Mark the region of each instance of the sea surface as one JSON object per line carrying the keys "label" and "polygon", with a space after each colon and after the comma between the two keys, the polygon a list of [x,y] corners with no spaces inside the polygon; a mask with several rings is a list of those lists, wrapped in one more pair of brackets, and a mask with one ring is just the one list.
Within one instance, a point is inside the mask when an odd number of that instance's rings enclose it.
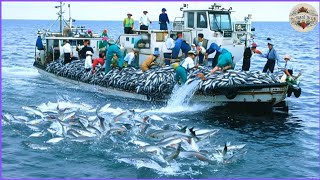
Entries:
{"label": "sea surface", "polygon": [[[2,177],[7,178],[319,178],[319,30],[319,26],[309,33],[299,33],[292,29],[288,22],[252,22],[255,29],[255,41],[262,52],[267,52],[266,38],[270,37],[274,41],[275,47],[281,57],[288,53],[293,57],[294,73],[302,72],[301,84],[302,94],[300,98],[291,97],[286,99],[289,107],[288,113],[280,111],[266,112],[260,109],[233,110],[223,107],[212,107],[204,105],[190,104],[176,104],[169,108],[164,104],[157,104],[118,97],[106,96],[97,92],[85,90],[69,84],[53,81],[39,74],[33,66],[35,45],[38,29],[48,29],[54,21],[22,20],[3,20],[1,27],[2,59],[2,114],[9,114],[31,120],[40,118],[34,115],[29,114],[22,107],[31,106],[36,107],[53,104],[63,103],[67,106],[82,106],[88,109],[110,104],[110,111],[104,116],[112,118],[129,109],[150,110],[149,115],[156,115],[164,119],[159,126],[166,124],[220,130],[202,146],[211,153],[215,147],[222,146],[227,142],[234,144],[246,144],[244,154],[238,159],[228,162],[219,162],[212,164],[194,158],[182,160],[178,159],[169,165],[162,165],[162,168],[154,168],[125,163],[119,159],[127,157],[135,158],[147,155],[127,141],[136,137],[126,135],[113,137],[105,137],[88,142],[71,142],[65,139],[55,144],[44,143],[51,137],[47,136],[37,138],[29,137],[35,130],[21,123],[2,123]],[[117,38],[123,31],[120,21],[77,21],[76,24],[90,27],[95,33],[107,28],[110,36]],[[252,56],[251,70],[261,70],[267,60],[256,56]],[[152,24],[151,29],[157,29],[159,24]],[[81,110],[83,114],[90,114],[85,110]],[[241,69],[241,62],[235,67]]]}

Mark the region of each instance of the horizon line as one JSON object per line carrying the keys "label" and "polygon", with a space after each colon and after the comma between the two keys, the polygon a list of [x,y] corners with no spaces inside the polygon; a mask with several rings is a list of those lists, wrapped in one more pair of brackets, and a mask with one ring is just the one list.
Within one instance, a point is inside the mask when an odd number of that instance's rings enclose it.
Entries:
{"label": "horizon line", "polygon": [[[30,20],[46,21],[55,21],[51,19],[9,19],[3,18],[0,20],[27,20],[25,21]],[[85,19],[83,19],[79,20],[81,19],[76,19],[76,21],[124,21],[122,20],[93,20],[89,19],[91,20]],[[261,20],[263,21],[259,20],[256,20],[258,21],[251,21],[254,22],[290,22],[288,21],[267,21]],[[135,21],[137,21],[136,19]],[[155,22],[157,22],[156,20]]]}

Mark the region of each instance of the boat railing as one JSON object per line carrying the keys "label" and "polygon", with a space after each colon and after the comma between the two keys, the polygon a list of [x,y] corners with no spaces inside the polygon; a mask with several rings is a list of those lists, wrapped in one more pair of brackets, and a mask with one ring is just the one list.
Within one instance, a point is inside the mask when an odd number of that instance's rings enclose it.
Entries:
{"label": "boat railing", "polygon": [[166,32],[168,33],[168,30],[134,30],[132,31],[136,34],[149,33],[160,33],[163,32],[161,33]]}
{"label": "boat railing", "polygon": [[184,29],[182,30],[171,30],[171,32],[177,32],[175,33],[180,32],[192,32],[192,30],[190,29]]}
{"label": "boat railing", "polygon": [[65,40],[78,39],[76,40],[81,39],[88,39],[97,40],[101,40],[102,36],[101,38],[100,34],[93,34],[93,36],[92,37],[87,35],[77,34],[79,35],[69,36],[64,36],[60,33],[49,33],[51,34],[47,34],[46,39],[56,39]]}
{"label": "boat railing", "polygon": [[181,30],[179,31],[184,30],[184,21],[183,17],[175,17],[173,24],[173,30]]}

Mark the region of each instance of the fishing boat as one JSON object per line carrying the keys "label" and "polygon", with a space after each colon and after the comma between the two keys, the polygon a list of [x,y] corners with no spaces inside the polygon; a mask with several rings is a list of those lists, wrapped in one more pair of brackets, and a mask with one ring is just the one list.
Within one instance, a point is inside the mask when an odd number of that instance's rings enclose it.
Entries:
{"label": "fishing boat", "polygon": [[[173,25],[173,29],[168,31],[160,30],[135,30],[133,34],[123,34],[118,38],[117,43],[122,52],[130,51],[133,47],[139,49],[138,61],[140,65],[145,58],[156,50],[162,54],[162,47],[164,43],[166,34],[175,34],[178,32],[182,32],[184,40],[191,42],[201,31],[208,40],[208,44],[216,41],[222,47],[227,49],[233,54],[235,63],[241,59],[245,48],[248,44],[252,36],[251,15],[247,15],[242,22],[232,22],[231,18],[232,8],[221,8],[221,4],[215,4],[206,9],[190,9],[186,3],[180,9],[182,12],[182,17],[175,18]],[[41,50],[35,49],[35,60],[34,65],[40,73],[55,80],[71,83],[86,89],[100,92],[109,95],[117,95],[121,94],[121,97],[143,100],[166,100],[170,97],[170,93],[157,99],[145,94],[141,94],[136,91],[122,89],[111,87],[106,87],[95,84],[84,82],[48,72],[46,69],[47,65],[60,59],[62,51],[62,41],[69,40],[72,52],[71,53],[75,59],[79,59],[76,47],[83,44],[83,40],[89,40],[94,52],[93,56],[98,58],[98,44],[103,38],[97,34],[89,34],[86,27],[82,26],[75,26],[71,23],[75,22],[71,17],[70,5],[68,5],[69,11],[69,18],[67,22],[63,18],[63,9],[64,3],[60,2],[60,6],[56,6],[59,10],[58,14],[60,23],[60,32],[52,32],[50,30],[39,30],[37,35],[41,37],[44,48]],[[265,83],[237,85],[217,88],[209,92],[196,92],[191,101],[199,103],[203,102],[208,103],[231,103],[262,104],[270,106],[274,106],[283,101],[286,97],[289,84],[277,82],[278,83]]]}

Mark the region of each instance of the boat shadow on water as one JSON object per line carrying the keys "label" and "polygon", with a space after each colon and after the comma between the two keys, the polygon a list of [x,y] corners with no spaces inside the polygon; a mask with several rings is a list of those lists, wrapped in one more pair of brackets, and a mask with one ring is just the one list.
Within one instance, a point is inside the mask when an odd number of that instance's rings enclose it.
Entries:
{"label": "boat shadow on water", "polygon": [[[199,118],[203,119],[203,123],[237,131],[241,133],[248,134],[257,135],[254,133],[258,132],[264,134],[261,137],[267,134],[274,136],[285,134],[290,134],[301,129],[302,125],[302,120],[290,113],[285,111],[274,110],[274,108],[267,109],[266,107],[253,105],[228,105],[222,106],[214,107],[204,112],[199,113]],[[265,136],[266,139],[269,136]]]}

